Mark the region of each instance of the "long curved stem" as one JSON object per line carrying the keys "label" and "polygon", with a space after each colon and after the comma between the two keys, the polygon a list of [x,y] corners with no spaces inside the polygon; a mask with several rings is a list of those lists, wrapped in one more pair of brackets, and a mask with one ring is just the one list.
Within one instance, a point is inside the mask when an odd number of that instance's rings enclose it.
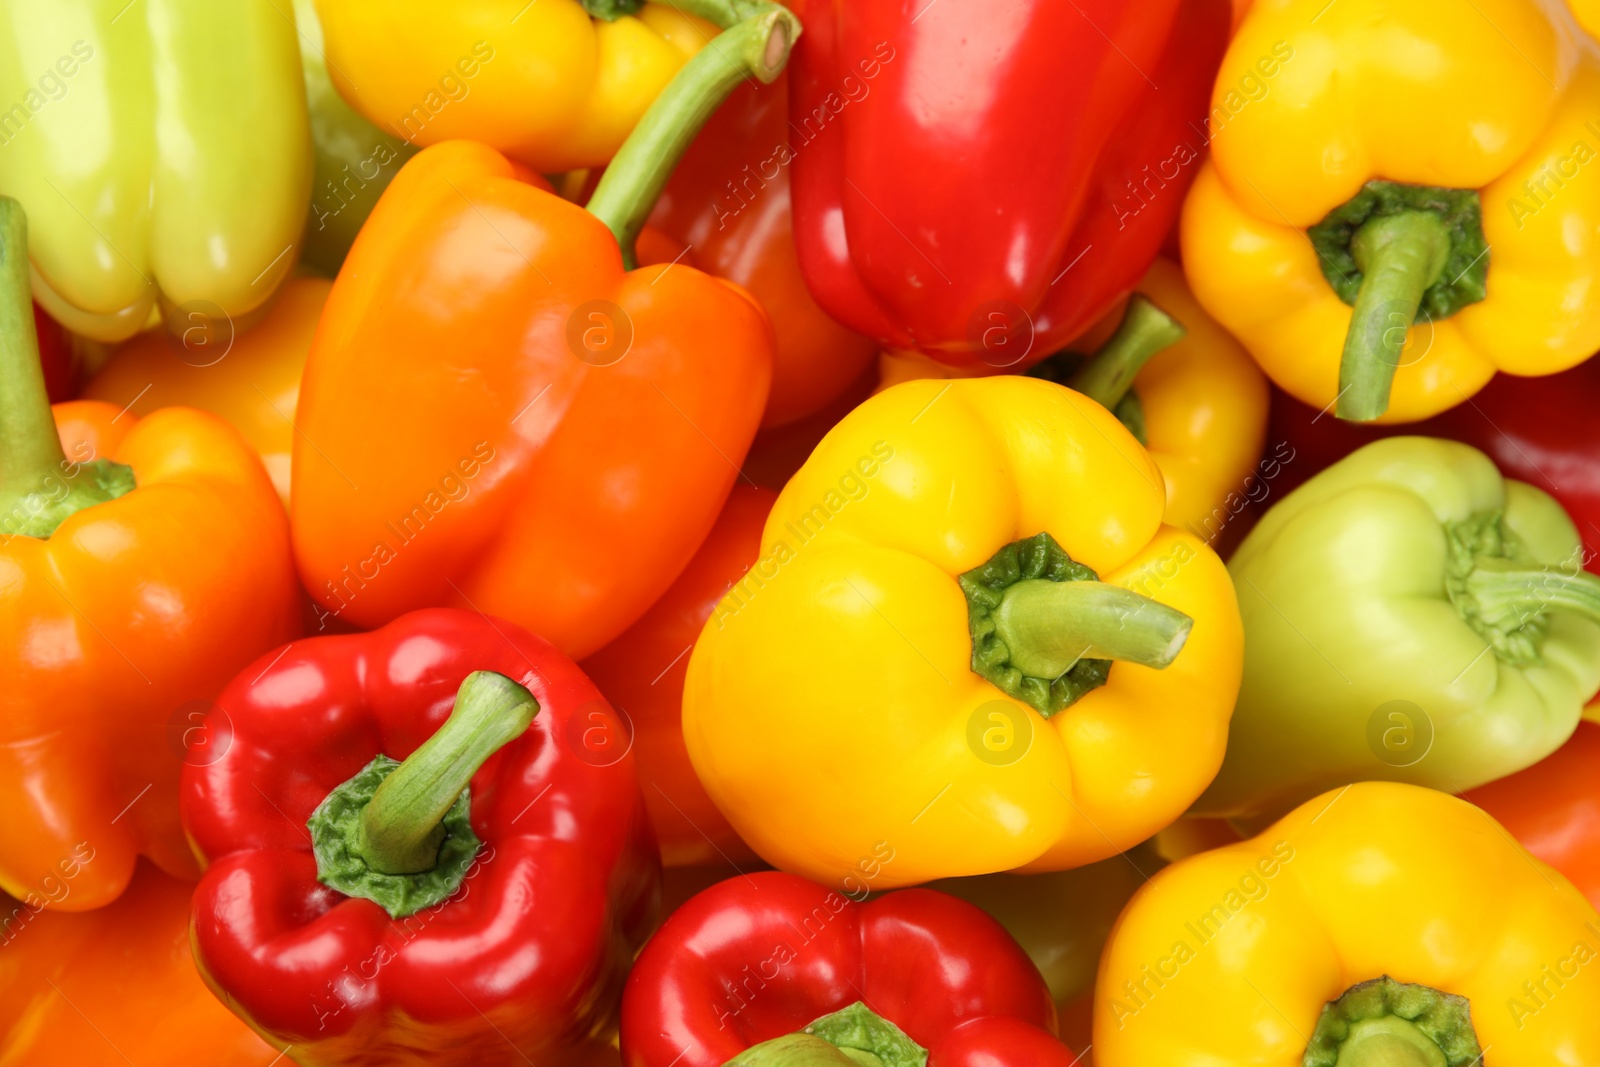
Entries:
{"label": "long curved stem", "polygon": [[1169,666],[1181,650],[1193,626],[1193,619],[1182,612],[1119,586],[1096,581],[1052,581],[1045,579],[1025,579],[1010,586],[993,614],[997,632],[1009,650],[1011,664],[1025,674],[1041,678],[1058,678],[1082,658],[1121,660],[1159,669]]}
{"label": "long curved stem", "polygon": [[1179,341],[1186,335],[1186,329],[1142,294],[1135,294],[1129,301],[1122,322],[1111,338],[1067,380],[1067,386],[1095,400],[1113,412],[1132,386],[1137,375],[1150,358]]}
{"label": "long curved stem", "polygon": [[627,269],[636,266],[635,246],[639,233],[683,153],[710,116],[735,88],[751,77],[768,84],[780,74],[801,31],[800,22],[784,7],[769,3],[750,5],[733,1],[721,4],[730,14],[749,6],[753,12],[713,39],[682,68],[647,111],[609,165],[586,207],[616,235]]}

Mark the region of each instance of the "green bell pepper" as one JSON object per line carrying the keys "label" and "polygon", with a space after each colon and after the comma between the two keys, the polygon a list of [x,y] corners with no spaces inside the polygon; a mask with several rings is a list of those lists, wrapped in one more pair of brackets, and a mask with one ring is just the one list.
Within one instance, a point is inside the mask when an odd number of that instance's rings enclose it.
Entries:
{"label": "green bell pepper", "polygon": [[35,297],[52,316],[77,333],[105,342],[127,338],[148,324],[157,308],[175,332],[226,317],[234,330],[245,328],[295,266],[310,193],[311,148],[297,34],[291,9],[268,0],[10,0],[0,23],[0,192],[21,201],[31,222],[30,256]]}
{"label": "green bell pepper", "polygon": [[1463,444],[1422,436],[1376,441],[1315,476],[1270,510],[1229,561],[1245,627],[1244,676],[1223,768],[1193,809],[1196,814],[1243,818],[1270,817],[1327,790],[1358,780],[1397,780],[1458,792],[1528,767],[1556,749],[1575,731],[1584,704],[1600,686],[1600,580],[1583,572],[1583,551],[1572,520],[1550,496],[1526,484],[1503,478],[1485,454]]}
{"label": "green bell pepper", "polygon": [[304,76],[314,149],[315,166],[310,211],[306,220],[303,261],[314,270],[330,277],[336,275],[358,232],[392,178],[418,148],[383,132],[355,111],[335,89],[327,68],[321,26],[312,0],[295,0],[294,5],[301,38]]}

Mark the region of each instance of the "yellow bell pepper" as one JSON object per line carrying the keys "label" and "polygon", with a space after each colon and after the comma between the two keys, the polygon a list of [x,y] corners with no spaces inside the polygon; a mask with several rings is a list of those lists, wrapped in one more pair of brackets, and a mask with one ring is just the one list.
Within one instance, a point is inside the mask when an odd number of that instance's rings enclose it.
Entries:
{"label": "yellow bell pepper", "polygon": [[1592,36],[1600,36],[1600,0],[1568,0],[1568,6],[1582,28]]}
{"label": "yellow bell pepper", "polygon": [[312,276],[290,279],[257,327],[235,339],[198,328],[186,336],[149,330],[119,347],[83,389],[84,398],[108,401],[141,417],[163,407],[184,406],[208,411],[230,422],[260,456],[285,507],[289,501],[291,455],[295,437],[293,423],[302,373],[323,306],[333,282]]}
{"label": "yellow bell pepper", "polygon": [[1305,403],[1360,421],[1408,422],[1426,418],[1466,400],[1496,372],[1543,376],[1571,367],[1600,348],[1600,168],[1600,59],[1567,17],[1533,0],[1259,0],[1246,17],[1218,73],[1210,121],[1211,155],[1186,201],[1181,227],[1185,269],[1199,301],[1246,346],[1275,382]]}
{"label": "yellow bell pepper", "polygon": [[705,12],[727,26],[738,20],[734,8],[751,0],[688,0],[643,4],[633,0],[465,0],[442,7],[434,0],[315,0],[322,24],[328,70],[339,93],[381,130],[420,147],[460,138],[480,141],[541,172],[554,173],[606,164],[663,87],[687,60],[718,32],[718,25],[682,12]]}
{"label": "yellow bell pepper", "polygon": [[1600,1061],[1600,917],[1575,887],[1528,853],[1485,812],[1459,799],[1410,784],[1364,782],[1314,798],[1254,839],[1182,860],[1159,874],[1133,898],[1112,932],[1097,982],[1094,1054],[1098,1067],[1481,1067],[1482,1063],[1530,1067],[1587,1067]]}
{"label": "yellow bell pepper", "polygon": [[1178,816],[1209,782],[1220,763],[1242,663],[1242,633],[1232,586],[1218,557],[1194,535],[1160,523],[1166,496],[1159,467],[1103,406],[1061,386],[1027,377],[1003,376],[968,380],[907,382],[869,399],[835,426],[783,491],[764,529],[761,556],[716,608],[696,643],[684,688],[684,732],[690,759],[709,794],[747,843],[768,862],[822,882],[888,888],[944,877],[1014,869],[1057,870],[1094,862],[1142,841]]}
{"label": "yellow bell pepper", "polygon": [[[1185,335],[1149,357],[1134,379],[1129,396],[1136,398],[1129,423],[1163,474],[1167,499],[1164,521],[1212,541],[1231,516],[1229,496],[1241,501],[1271,462],[1261,463],[1270,396],[1264,375],[1240,345],[1196,303],[1178,266],[1167,259],[1157,259],[1136,289],[1185,328]],[[966,378],[993,371],[982,364],[959,368],[910,351],[884,351],[880,356],[880,391],[899,382],[921,378]],[[1125,302],[1114,309],[1073,346],[1090,352],[1112,339],[1127,310]],[[1059,357],[1051,357],[1028,372],[1046,378]],[[1119,415],[1130,413],[1126,402],[1113,405]]]}
{"label": "yellow bell pepper", "polygon": [[296,261],[309,201],[312,150],[293,10],[272,0],[141,0],[52,0],[7,5],[0,32],[0,187],[24,205],[29,217],[33,294],[52,317],[77,333],[106,343],[124,340],[161,316],[187,330],[194,313],[241,331],[289,275]]}

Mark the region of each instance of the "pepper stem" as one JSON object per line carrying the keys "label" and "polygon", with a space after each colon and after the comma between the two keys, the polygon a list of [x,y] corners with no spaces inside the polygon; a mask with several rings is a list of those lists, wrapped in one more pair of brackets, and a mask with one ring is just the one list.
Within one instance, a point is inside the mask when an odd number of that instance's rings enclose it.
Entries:
{"label": "pepper stem", "polygon": [[86,464],[69,462],[61,446],[44,379],[32,312],[28,257],[27,219],[21,204],[12,198],[0,196],[0,537],[20,535],[46,539],[69,516],[92,505],[110,501],[135,487],[131,468],[104,460]]}
{"label": "pepper stem", "polygon": [[1151,357],[1181,340],[1188,331],[1142,294],[1134,294],[1130,299],[1119,327],[1110,339],[1066,381],[1066,385],[1113,411],[1131,388],[1139,372]]}
{"label": "pepper stem", "polygon": [[1010,586],[993,614],[997,634],[1010,651],[1010,664],[1029,676],[1056,679],[1083,659],[1121,660],[1159,669],[1169,666],[1181,650],[1194,624],[1190,616],[1122,587],[1095,581],[1056,582],[1045,579],[1025,579]]}
{"label": "pepper stem", "polygon": [[925,1067],[928,1053],[895,1025],[859,1001],[841,1010],[819,1018],[798,1033],[786,1035],[757,1045],[727,1062],[724,1067],[882,1067]]}
{"label": "pepper stem", "polygon": [[1412,1023],[1397,1016],[1386,1016],[1354,1023],[1340,1050],[1336,1067],[1448,1067],[1448,1062],[1441,1049]]}
{"label": "pepper stem", "polygon": [[626,269],[636,268],[635,245],[640,232],[677,163],[705,122],[735,88],[752,77],[769,84],[780,74],[801,31],[800,23],[785,7],[770,3],[701,0],[683,6],[692,14],[715,10],[727,16],[749,11],[691,58],[659,95],[611,161],[586,207],[616,235]]}
{"label": "pepper stem", "polygon": [[1500,622],[1516,619],[1524,621],[1552,608],[1571,610],[1600,623],[1600,578],[1586,572],[1571,574],[1549,569],[1518,567],[1500,568],[1480,562],[1466,579],[1466,588],[1476,601],[1480,612],[1487,618]]}
{"label": "pepper stem", "polygon": [[469,674],[458,691],[454,707],[445,724],[384,779],[361,814],[355,852],[373,870],[386,874],[414,874],[434,868],[445,836],[444,817],[484,762],[497,750],[526,731],[540,708],[527,689],[505,676],[484,670]]}
{"label": "pepper stem", "polygon": [[1427,211],[1410,211],[1373,218],[1357,229],[1350,248],[1363,276],[1341,359],[1337,417],[1352,421],[1372,421],[1387,411],[1393,377],[1400,364],[1408,334],[1427,290],[1439,281],[1451,251],[1450,230],[1437,214]]}

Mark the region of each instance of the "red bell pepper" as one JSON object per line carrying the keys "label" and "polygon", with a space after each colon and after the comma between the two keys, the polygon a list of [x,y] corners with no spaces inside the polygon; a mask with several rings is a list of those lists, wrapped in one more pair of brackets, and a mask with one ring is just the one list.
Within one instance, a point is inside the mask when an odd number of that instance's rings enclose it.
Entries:
{"label": "red bell pepper", "polygon": [[1594,416],[1600,405],[1600,360],[1592,359],[1569,370],[1544,377],[1497,376],[1471,400],[1423,422],[1391,426],[1350,423],[1322,413],[1274,389],[1267,441],[1291,444],[1295,460],[1282,466],[1283,477],[1270,485],[1270,496],[1252,510],[1259,514],[1278,497],[1327,466],[1375,439],[1400,435],[1441,436],[1469,444],[1487,453],[1505,474],[1552,494],[1574,520],[1584,546],[1584,566],[1600,574],[1600,420]]}
{"label": "red bell pepper", "polygon": [[1143,277],[1178,213],[1208,140],[1204,123],[1212,82],[1230,33],[1229,0],[1025,0],[997,5],[988,0],[863,4],[811,0],[794,6],[807,28],[792,63],[790,113],[796,243],[806,280],[822,307],[845,324],[894,348],[914,348],[951,363],[1023,367],[1058,351],[1102,316]]}
{"label": "red bell pepper", "polygon": [[248,668],[221,695],[203,723],[213,755],[185,766],[181,802],[185,828],[207,867],[194,898],[192,932],[197,964],[211,989],[251,1026],[307,1064],[544,1062],[610,1030],[627,966],[652,925],[659,895],[659,861],[617,715],[574,664],[544,641],[500,620],[451,608],[413,612],[373,633],[303,639]]}
{"label": "red bell pepper", "polygon": [[1600,724],[1583,722],[1569,741],[1549,757],[1530,768],[1465,793],[1464,798],[1484,809],[1531,853],[1563,875],[1600,909],[1600,775]]}
{"label": "red bell pepper", "polygon": [[689,900],[668,920],[639,957],[624,993],[621,1049],[626,1067],[846,1067],[859,1062],[839,1050],[851,1049],[876,1055],[885,1064],[923,1064],[933,1067],[1072,1067],[1078,1059],[1055,1038],[1055,1009],[1045,982],[1027,956],[999,924],[973,905],[930,889],[902,890],[864,904],[789,873],[763,872],[728,879]]}

